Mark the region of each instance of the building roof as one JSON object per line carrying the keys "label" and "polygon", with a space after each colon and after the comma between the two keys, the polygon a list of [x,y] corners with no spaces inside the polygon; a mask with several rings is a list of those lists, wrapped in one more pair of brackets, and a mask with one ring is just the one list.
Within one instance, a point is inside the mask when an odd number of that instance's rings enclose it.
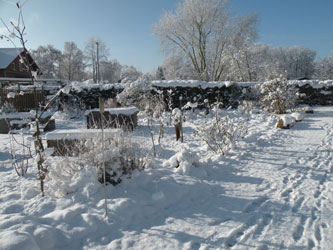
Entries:
{"label": "building roof", "polygon": [[8,65],[12,63],[18,55],[18,51],[19,52],[21,53],[23,50],[23,48],[17,48],[19,49],[13,48],[0,48],[0,69],[5,69],[9,66]]}

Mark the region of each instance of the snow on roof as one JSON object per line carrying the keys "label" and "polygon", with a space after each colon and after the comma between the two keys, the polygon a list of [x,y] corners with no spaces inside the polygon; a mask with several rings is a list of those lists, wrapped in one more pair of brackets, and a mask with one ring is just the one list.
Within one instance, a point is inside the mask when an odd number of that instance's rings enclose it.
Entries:
{"label": "snow on roof", "polygon": [[[136,107],[132,106],[133,107],[129,107],[111,108],[105,108],[105,112],[109,112],[107,113],[115,115],[120,115],[120,114],[129,116],[136,113],[136,112],[140,112],[139,111]],[[92,110],[87,110],[85,113],[86,115],[90,113],[91,112],[98,112],[101,110],[99,109],[90,109]]]}
{"label": "snow on roof", "polygon": [[8,67],[9,64],[13,62],[16,57],[18,56],[18,52],[20,52],[20,54],[23,50],[23,48],[17,48],[19,49],[13,48],[0,48],[0,69],[4,69]]}
{"label": "snow on roof", "polygon": [[[65,129],[61,130],[57,130],[50,132],[45,135],[45,139],[48,140],[73,140],[92,139],[97,138],[102,135],[100,134],[102,133],[101,129]],[[123,131],[120,129],[104,129],[104,137],[107,138],[111,138],[118,134],[119,134]]]}

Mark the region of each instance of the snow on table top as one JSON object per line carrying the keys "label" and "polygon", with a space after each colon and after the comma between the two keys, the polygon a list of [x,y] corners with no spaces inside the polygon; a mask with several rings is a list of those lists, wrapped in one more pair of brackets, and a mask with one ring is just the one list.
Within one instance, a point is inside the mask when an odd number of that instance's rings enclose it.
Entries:
{"label": "snow on table top", "polygon": [[[134,114],[139,111],[137,107],[131,106],[133,107],[129,107],[113,108],[105,108],[104,111],[109,113],[110,114],[116,115],[120,115],[120,114],[129,116]],[[92,112],[100,112],[100,109],[96,108],[98,109],[94,109],[88,110],[84,113],[87,115]]]}
{"label": "snow on table top", "polygon": [[[45,139],[48,140],[62,140],[66,139],[69,140],[73,140],[92,139],[101,136],[102,130],[100,129],[65,129],[61,130],[57,130],[50,132],[45,135]],[[104,137],[107,138],[112,138],[115,134],[119,134],[123,130],[119,129],[104,129]]]}
{"label": "snow on table top", "polygon": [[90,81],[86,81],[84,82],[72,82],[70,85],[72,88],[73,89],[79,92],[85,89],[89,90],[94,89],[106,90],[114,88],[117,89],[122,89],[125,87],[121,84],[117,83],[112,84],[94,83]]}

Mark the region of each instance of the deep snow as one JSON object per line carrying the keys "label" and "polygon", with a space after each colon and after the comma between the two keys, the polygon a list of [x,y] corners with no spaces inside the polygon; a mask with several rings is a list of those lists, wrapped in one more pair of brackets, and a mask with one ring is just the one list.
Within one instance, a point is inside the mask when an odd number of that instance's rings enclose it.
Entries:
{"label": "deep snow", "polygon": [[[64,179],[62,184],[51,176],[70,165],[70,159],[55,157],[50,159],[50,175],[46,184],[46,197],[40,198],[36,167],[30,166],[26,177],[18,177],[11,165],[9,135],[0,135],[0,249],[166,249],[329,249],[333,249],[333,181],[332,177],[333,115],[333,107],[316,107],[313,114],[306,114],[303,121],[296,123],[291,130],[276,129],[275,125],[279,118],[262,114],[253,114],[249,124],[249,133],[227,156],[218,156],[209,151],[203,142],[193,136],[195,124],[201,123],[201,116],[188,114],[188,121],[184,123],[184,144],[175,141],[174,131],[172,127],[165,127],[165,136],[156,148],[158,156],[152,159],[151,167],[141,172],[137,172],[117,186],[107,187],[109,219],[104,218],[104,195],[103,186],[93,177],[93,168],[87,167],[83,170],[74,172],[71,183]],[[144,121],[144,117],[140,117],[138,126],[131,137],[133,141],[139,142],[143,151],[152,156],[152,146],[148,129]],[[56,119],[57,127],[63,129],[84,128],[85,124],[81,121],[71,121],[63,114],[57,112]],[[67,190],[69,194],[60,196],[58,190]],[[156,134],[158,130],[157,124],[155,130]]]}

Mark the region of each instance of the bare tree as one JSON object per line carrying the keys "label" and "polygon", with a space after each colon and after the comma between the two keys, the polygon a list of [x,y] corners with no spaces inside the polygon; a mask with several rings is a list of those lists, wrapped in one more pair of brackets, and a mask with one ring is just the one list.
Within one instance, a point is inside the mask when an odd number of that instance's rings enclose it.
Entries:
{"label": "bare tree", "polygon": [[70,81],[75,80],[82,80],[84,77],[84,57],[83,53],[77,46],[74,42],[65,42],[62,61],[61,65],[61,69],[62,76],[66,79]]}
{"label": "bare tree", "polygon": [[97,61],[97,44],[98,42],[99,57],[99,61],[104,61],[105,63],[108,59],[109,54],[109,50],[105,44],[101,39],[93,37],[91,37],[88,42],[87,42],[84,50],[84,54],[87,61],[87,66],[91,69],[93,77],[94,82],[96,83],[97,81],[97,66],[98,68]]}

